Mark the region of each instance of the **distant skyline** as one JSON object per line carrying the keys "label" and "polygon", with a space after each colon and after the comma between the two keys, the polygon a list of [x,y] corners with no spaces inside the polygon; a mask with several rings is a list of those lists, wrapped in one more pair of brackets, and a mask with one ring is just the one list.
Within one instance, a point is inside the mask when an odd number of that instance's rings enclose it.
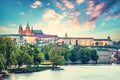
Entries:
{"label": "distant skyline", "polygon": [[43,31],[43,33],[48,34],[52,34],[60,36],[64,36],[66,32],[70,37],[86,37],[103,38],[107,38],[109,35],[112,39],[113,40],[120,40],[120,0],[0,0],[0,34],[17,34],[18,32],[19,24],[20,24],[25,28],[27,24],[28,21],[31,28],[32,26],[34,30],[35,29],[38,29]]}

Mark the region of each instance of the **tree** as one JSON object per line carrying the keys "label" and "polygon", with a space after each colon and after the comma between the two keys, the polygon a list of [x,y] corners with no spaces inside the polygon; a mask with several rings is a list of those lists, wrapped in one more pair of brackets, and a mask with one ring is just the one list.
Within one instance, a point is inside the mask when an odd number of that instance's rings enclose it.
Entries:
{"label": "tree", "polygon": [[90,59],[90,53],[91,55],[90,49],[85,48],[81,48],[80,51],[80,59],[82,63],[83,64],[87,64]]}
{"label": "tree", "polygon": [[80,60],[80,46],[75,46],[73,50],[71,50],[70,60],[73,62],[75,62],[79,60]]}
{"label": "tree", "polygon": [[48,44],[50,45],[45,45],[45,46],[41,48],[41,52],[45,54],[45,59],[48,60],[49,60],[49,55],[48,54],[51,49],[52,48],[56,46],[52,44]]}
{"label": "tree", "polygon": [[11,54],[10,57],[10,65],[15,65],[15,68],[18,63],[17,58],[18,58],[19,50],[18,52],[19,48],[18,46],[15,46],[13,47],[14,49]]}
{"label": "tree", "polygon": [[18,64],[18,68],[22,67],[22,65],[24,61],[24,53],[20,47],[18,50],[17,60]]}
{"label": "tree", "polygon": [[84,64],[88,63],[88,60],[87,55],[85,49],[80,49],[80,54],[81,54],[80,58],[81,56],[81,62]]}
{"label": "tree", "polygon": [[91,50],[91,58],[93,61],[94,64],[94,60],[97,64],[97,61],[99,58],[98,54],[97,56],[97,52],[95,49]]}
{"label": "tree", "polygon": [[70,57],[70,61],[75,62],[78,60],[77,55],[78,57],[77,52],[78,51],[72,50],[71,53]]}
{"label": "tree", "polygon": [[64,56],[61,55],[61,51],[60,48],[56,47],[55,47],[51,49],[49,53],[49,57],[51,62],[52,62],[53,68],[56,68],[58,64],[59,65],[64,64],[65,61]]}
{"label": "tree", "polygon": [[15,44],[12,39],[8,37],[0,36],[0,54],[2,54],[5,60],[5,70],[7,70],[7,68],[10,64],[10,56],[13,50],[14,50],[13,45]]}
{"label": "tree", "polygon": [[5,68],[5,60],[3,55],[1,53],[0,56],[0,73],[2,70],[3,69]]}
{"label": "tree", "polygon": [[116,45],[120,45],[120,40],[118,41],[113,41],[113,44]]}
{"label": "tree", "polygon": [[64,47],[60,48],[61,54],[63,57],[64,55],[65,61],[68,61],[70,58],[71,53],[69,49],[67,48],[62,48]]}
{"label": "tree", "polygon": [[45,60],[44,54],[41,52],[39,52],[41,51],[37,49],[39,48],[34,48],[34,64],[35,66],[40,64],[41,62]]}
{"label": "tree", "polygon": [[20,49],[24,52],[21,53],[23,54],[22,58],[23,56],[22,60],[23,58],[23,63],[27,65],[27,66],[31,66],[33,63],[33,52],[31,48],[30,49],[29,45],[22,45]]}

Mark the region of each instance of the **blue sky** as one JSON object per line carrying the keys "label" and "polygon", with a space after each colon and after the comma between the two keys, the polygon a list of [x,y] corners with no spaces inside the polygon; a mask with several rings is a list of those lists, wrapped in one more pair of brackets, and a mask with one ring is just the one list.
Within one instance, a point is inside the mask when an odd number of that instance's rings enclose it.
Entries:
{"label": "blue sky", "polygon": [[41,29],[46,34],[55,34],[59,36],[64,36],[65,33],[69,34],[68,35],[68,36],[77,37],[88,37],[101,38],[105,38],[110,35],[113,40],[120,40],[120,35],[119,37],[120,31],[120,0],[0,0],[0,34],[17,33],[19,25],[20,24],[22,24],[23,28],[25,28],[28,21],[32,28],[35,29]]}

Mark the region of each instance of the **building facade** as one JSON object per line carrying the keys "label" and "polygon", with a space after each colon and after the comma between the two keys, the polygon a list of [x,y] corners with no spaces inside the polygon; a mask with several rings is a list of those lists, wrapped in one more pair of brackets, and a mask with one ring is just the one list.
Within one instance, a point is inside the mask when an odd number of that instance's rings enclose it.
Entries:
{"label": "building facade", "polygon": [[21,24],[19,25],[18,34],[10,35],[7,36],[12,36],[10,37],[15,38],[17,43],[20,44],[25,44],[25,43],[38,45],[40,48],[40,46],[44,46],[44,45],[52,43],[52,44],[63,45],[69,45],[67,46],[73,45],[74,47],[74,45],[89,46],[102,46],[111,45],[113,44],[111,38],[109,36],[105,39],[96,39],[92,37],[68,37],[66,32],[64,37],[60,37],[56,35],[45,34],[41,31],[43,30],[34,30],[32,27],[31,29],[28,22],[24,31],[23,28]]}

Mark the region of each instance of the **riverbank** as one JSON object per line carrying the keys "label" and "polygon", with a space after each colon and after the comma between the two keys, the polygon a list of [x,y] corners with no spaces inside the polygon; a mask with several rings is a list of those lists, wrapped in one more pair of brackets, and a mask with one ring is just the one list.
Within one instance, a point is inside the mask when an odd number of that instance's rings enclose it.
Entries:
{"label": "riverbank", "polygon": [[29,67],[21,68],[9,69],[8,70],[9,73],[28,73],[40,71],[51,69],[54,67],[50,66],[39,66],[37,67]]}

